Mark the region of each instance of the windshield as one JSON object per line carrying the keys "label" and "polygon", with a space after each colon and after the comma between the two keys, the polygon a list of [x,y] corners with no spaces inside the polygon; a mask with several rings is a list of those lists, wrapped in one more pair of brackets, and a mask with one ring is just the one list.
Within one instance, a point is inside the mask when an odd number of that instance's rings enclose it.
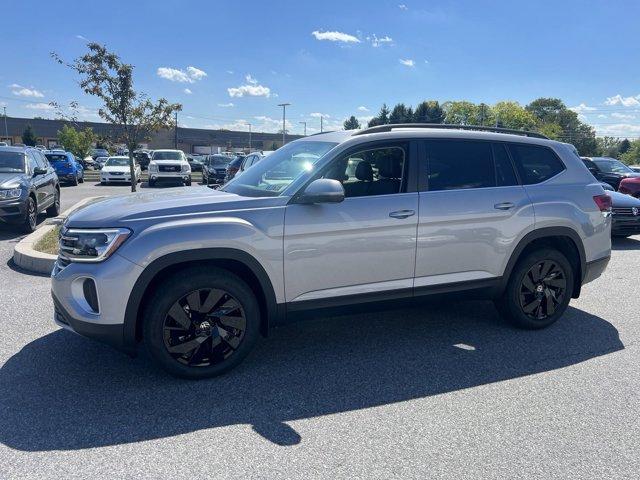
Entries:
{"label": "windshield", "polygon": [[129,159],[127,158],[110,158],[106,161],[105,166],[128,166],[129,164]]}
{"label": "windshield", "polygon": [[0,173],[21,173],[25,171],[24,154],[17,152],[0,152]]}
{"label": "windshield", "polygon": [[633,170],[632,170],[620,161],[611,159],[612,160],[593,160],[596,164],[603,172],[608,173],[633,173]]}
{"label": "windshield", "polygon": [[311,141],[295,141],[279,149],[272,154],[257,163],[227,184],[221,190],[240,195],[253,197],[278,196],[282,194],[288,186],[302,176],[311,174],[317,161],[333,148],[338,143]]}
{"label": "windshield", "polygon": [[181,160],[182,158],[182,152],[176,151],[156,151],[153,155],[153,160]]}
{"label": "windshield", "polygon": [[69,161],[68,157],[64,154],[45,154],[46,158],[52,163],[61,162],[67,162]]}
{"label": "windshield", "polygon": [[225,156],[220,156],[210,156],[207,161],[208,166],[225,166],[229,164],[232,159],[232,158]]}

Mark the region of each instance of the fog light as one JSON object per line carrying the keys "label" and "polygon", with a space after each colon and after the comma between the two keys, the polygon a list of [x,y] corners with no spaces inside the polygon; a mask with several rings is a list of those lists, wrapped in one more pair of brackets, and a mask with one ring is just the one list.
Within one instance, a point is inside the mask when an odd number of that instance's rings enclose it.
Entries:
{"label": "fog light", "polygon": [[97,293],[95,283],[92,279],[88,278],[83,281],[83,291],[84,297],[87,303],[94,313],[99,313],[99,307]]}

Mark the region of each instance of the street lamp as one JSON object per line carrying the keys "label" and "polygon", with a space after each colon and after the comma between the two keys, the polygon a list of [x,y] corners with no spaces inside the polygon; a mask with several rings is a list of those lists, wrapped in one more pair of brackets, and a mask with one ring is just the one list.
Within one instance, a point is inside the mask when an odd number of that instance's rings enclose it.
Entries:
{"label": "street lamp", "polygon": [[249,153],[251,153],[252,147],[252,125],[251,123],[247,123],[247,124],[249,128]]}
{"label": "street lamp", "polygon": [[304,136],[306,136],[307,135],[306,130],[307,122],[305,121],[300,121],[299,123],[304,125]]}
{"label": "street lamp", "polygon": [[292,104],[289,103],[283,103],[277,105],[283,108],[283,115],[282,136],[283,138],[282,143],[284,147],[286,140],[286,126],[285,128],[286,122],[286,107]]}
{"label": "street lamp", "polygon": [[8,141],[8,134],[7,121],[6,106],[3,107],[4,111],[4,117],[5,131],[5,135],[7,138]]}

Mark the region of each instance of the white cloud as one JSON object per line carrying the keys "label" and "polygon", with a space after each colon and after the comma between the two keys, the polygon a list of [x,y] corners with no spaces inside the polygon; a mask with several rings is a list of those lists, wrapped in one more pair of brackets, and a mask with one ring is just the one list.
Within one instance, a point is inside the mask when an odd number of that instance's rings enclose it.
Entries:
{"label": "white cloud", "polygon": [[44,94],[33,87],[28,88],[14,83],[8,87],[12,89],[12,94],[18,96],[24,97],[39,98],[43,98]]}
{"label": "white cloud", "polygon": [[26,105],[25,108],[34,110],[51,111],[55,109],[55,107],[47,103],[41,102],[39,103],[31,103]]}
{"label": "white cloud", "polygon": [[[253,131],[276,132],[281,131],[282,127],[282,119],[278,118],[274,118],[262,115],[263,116],[255,116],[253,120],[257,120],[260,123],[254,124]],[[286,120],[285,127],[288,132],[292,132],[293,127],[292,123],[288,120]]]}
{"label": "white cloud", "polygon": [[234,107],[234,104],[231,102],[227,103],[217,103],[218,107],[229,108]]}
{"label": "white cloud", "polygon": [[370,115],[366,116],[361,116],[357,117],[358,121],[362,124],[360,125],[366,126],[366,125],[370,120],[374,118],[374,116],[373,115]]}
{"label": "white cloud", "polygon": [[226,73],[231,75],[234,74],[234,71],[230,70],[226,70]]}
{"label": "white cloud", "polygon": [[335,31],[330,31],[322,32],[317,30],[312,32],[312,34],[317,40],[322,41],[327,41],[349,43],[362,43],[357,37],[346,33]]}
{"label": "white cloud", "polygon": [[313,118],[318,118],[322,117],[325,119],[331,118],[330,115],[325,114],[318,112],[314,112],[309,114],[309,116]]}
{"label": "white cloud", "polygon": [[378,38],[376,34],[372,34],[371,36],[367,36],[366,39],[371,42],[371,45],[375,48],[386,45],[388,46],[392,46],[393,44],[393,39],[387,35]]}
{"label": "white cloud", "polygon": [[269,87],[264,86],[257,84],[247,84],[236,87],[232,87],[227,89],[228,93],[230,97],[258,96],[267,97],[267,98],[271,96],[271,92]]}
{"label": "white cloud", "polygon": [[193,93],[189,88],[185,88],[183,91],[185,94],[190,95]]}
{"label": "white cloud", "polygon": [[597,108],[588,106],[584,103],[582,103],[577,106],[573,107],[570,107],[569,110],[571,110],[577,113],[583,113],[596,110],[596,109]]}
{"label": "white cloud", "polygon": [[617,113],[612,113],[611,116],[612,118],[621,119],[632,119],[636,118],[635,115],[618,113],[616,112]]}
{"label": "white cloud", "polygon": [[186,71],[168,67],[159,67],[156,74],[162,78],[175,82],[186,83],[196,83],[194,82],[207,76],[206,72],[195,67],[189,66]]}
{"label": "white cloud", "polygon": [[218,130],[222,129],[225,130],[248,131],[248,122],[243,119],[240,119],[233,122],[222,124],[207,124],[203,127],[207,129],[213,129]]}
{"label": "white cloud", "polygon": [[604,114],[601,114],[597,115],[597,119],[598,118],[604,119],[609,117],[608,116]]}
{"label": "white cloud", "polygon": [[623,97],[619,94],[612,97],[608,97],[604,103],[611,106],[614,105],[621,105],[626,107],[635,106],[640,106],[640,95],[635,96]]}
{"label": "white cloud", "polygon": [[76,38],[83,41],[88,42],[89,40],[85,37],[83,35],[79,35],[79,34],[74,37]]}
{"label": "white cloud", "polygon": [[405,4],[400,4],[399,3],[398,8],[405,11],[409,9],[408,8]]}
{"label": "white cloud", "polygon": [[188,66],[187,68],[187,72],[190,78],[197,81],[207,76],[207,73],[202,70],[192,66]]}
{"label": "white cloud", "polygon": [[401,64],[411,68],[415,67],[415,61],[411,59],[399,59],[399,61]]}
{"label": "white cloud", "polygon": [[364,106],[360,106],[356,109],[359,111],[363,112],[367,112],[370,110],[366,107]]}
{"label": "white cloud", "polygon": [[599,135],[604,136],[627,137],[636,137],[640,136],[640,125],[636,124],[629,124],[621,123],[619,124],[595,126],[596,132]]}
{"label": "white cloud", "polygon": [[249,74],[248,73],[245,77],[245,80],[250,84],[254,85],[258,84],[258,81]]}

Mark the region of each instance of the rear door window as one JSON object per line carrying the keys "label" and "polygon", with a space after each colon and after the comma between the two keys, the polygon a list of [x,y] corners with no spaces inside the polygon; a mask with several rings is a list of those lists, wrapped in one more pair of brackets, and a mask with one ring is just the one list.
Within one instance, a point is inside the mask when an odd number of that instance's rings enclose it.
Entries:
{"label": "rear door window", "polygon": [[492,144],[487,142],[444,140],[427,141],[428,169],[428,190],[436,191],[496,187],[496,174],[492,157]]}
{"label": "rear door window", "polygon": [[510,144],[509,149],[518,169],[523,184],[530,185],[543,182],[555,176],[564,170],[565,166],[551,149],[542,146],[521,144]]}

